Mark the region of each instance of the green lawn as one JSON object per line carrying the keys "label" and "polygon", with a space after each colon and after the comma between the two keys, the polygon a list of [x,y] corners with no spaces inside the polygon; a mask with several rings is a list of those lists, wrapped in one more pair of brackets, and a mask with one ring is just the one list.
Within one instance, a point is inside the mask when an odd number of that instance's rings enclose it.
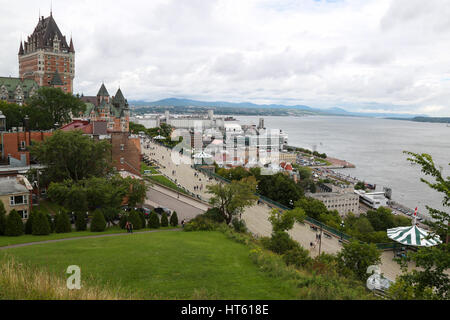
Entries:
{"label": "green lawn", "polygon": [[154,181],[161,184],[163,184],[162,185],[179,192],[184,194],[188,194],[189,195],[187,192],[180,188],[173,182],[164,176],[160,175],[162,176],[147,176],[144,178],[150,181]]}
{"label": "green lawn", "polygon": [[150,170],[151,174],[158,174],[161,172],[159,172],[153,167],[148,166],[146,163],[142,162],[141,163],[141,174],[144,174],[144,171],[149,170]]}
{"label": "green lawn", "polygon": [[[10,246],[11,245],[28,243],[52,240],[71,238],[90,236],[96,235],[109,234],[122,233],[126,233],[127,231],[118,227],[112,227],[103,232],[92,232],[88,231],[76,232],[57,234],[55,233],[45,236],[23,235],[18,237],[14,237],[0,236],[0,247]],[[134,232],[140,232],[153,230],[155,229],[143,229],[139,230],[135,230]],[[166,230],[175,229],[172,227],[167,227],[163,228],[158,229],[160,230]]]}
{"label": "green lawn", "polygon": [[296,288],[289,282],[270,277],[258,268],[249,258],[249,248],[231,240],[219,232],[161,232],[146,234],[136,234],[125,237],[110,237],[94,239],[87,239],[31,246],[0,251],[0,259],[13,256],[17,260],[33,266],[43,267],[61,277],[67,277],[65,270],[70,265],[77,265],[81,268],[82,284],[105,286],[112,288],[120,287],[122,292],[133,293],[137,298],[156,299],[295,299]]}

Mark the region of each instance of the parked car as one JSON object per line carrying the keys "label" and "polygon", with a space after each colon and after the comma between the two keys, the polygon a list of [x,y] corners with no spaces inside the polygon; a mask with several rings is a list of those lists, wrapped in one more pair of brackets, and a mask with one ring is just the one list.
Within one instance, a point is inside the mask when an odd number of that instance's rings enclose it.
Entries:
{"label": "parked car", "polygon": [[166,216],[170,216],[172,212],[170,209],[166,208],[158,207],[159,208],[155,208],[154,211],[156,212],[160,215],[162,215],[164,212],[168,215]]}
{"label": "parked car", "polygon": [[136,211],[141,212],[145,214],[147,216],[151,213],[151,209],[150,209],[146,207],[137,207],[133,209]]}

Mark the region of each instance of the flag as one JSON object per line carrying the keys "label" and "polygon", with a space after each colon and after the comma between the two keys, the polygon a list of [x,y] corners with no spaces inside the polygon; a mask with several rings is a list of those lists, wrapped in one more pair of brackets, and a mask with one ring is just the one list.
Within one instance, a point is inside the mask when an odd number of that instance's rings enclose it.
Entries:
{"label": "flag", "polygon": [[418,216],[417,215],[418,208],[416,207],[415,209],[414,216]]}

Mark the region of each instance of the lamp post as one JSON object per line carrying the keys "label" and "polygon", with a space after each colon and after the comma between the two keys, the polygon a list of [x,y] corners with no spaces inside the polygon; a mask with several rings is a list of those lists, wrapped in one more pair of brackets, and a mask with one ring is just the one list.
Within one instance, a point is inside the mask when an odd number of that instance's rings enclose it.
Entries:
{"label": "lamp post", "polygon": [[321,222],[321,226],[319,238],[319,258],[321,254],[321,245],[323,230],[323,226]]}

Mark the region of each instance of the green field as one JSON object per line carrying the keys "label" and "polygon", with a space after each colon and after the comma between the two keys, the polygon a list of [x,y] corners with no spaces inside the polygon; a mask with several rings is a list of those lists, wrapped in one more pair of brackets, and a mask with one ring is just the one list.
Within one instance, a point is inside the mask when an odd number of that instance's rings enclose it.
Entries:
{"label": "green field", "polygon": [[[117,234],[126,233],[127,231],[118,227],[112,227],[107,229],[103,232],[96,232],[84,231],[58,234],[54,233],[45,236],[25,235],[14,237],[0,236],[0,247],[10,246],[10,245],[30,243],[51,240],[91,236],[107,234]],[[147,231],[152,231],[156,229],[145,229],[135,230],[134,233],[137,233]],[[157,230],[164,230],[177,229],[172,227],[163,227]]]}
{"label": "green field", "polygon": [[44,268],[60,277],[66,277],[65,270],[70,265],[77,265],[81,268],[82,284],[101,286],[112,288],[121,288],[122,292],[146,299],[295,299],[296,288],[291,282],[270,277],[256,266],[249,257],[249,247],[230,240],[221,232],[161,232],[160,233],[136,234],[124,237],[112,237],[88,239],[30,246],[0,251],[0,258],[12,257],[31,266]]}

